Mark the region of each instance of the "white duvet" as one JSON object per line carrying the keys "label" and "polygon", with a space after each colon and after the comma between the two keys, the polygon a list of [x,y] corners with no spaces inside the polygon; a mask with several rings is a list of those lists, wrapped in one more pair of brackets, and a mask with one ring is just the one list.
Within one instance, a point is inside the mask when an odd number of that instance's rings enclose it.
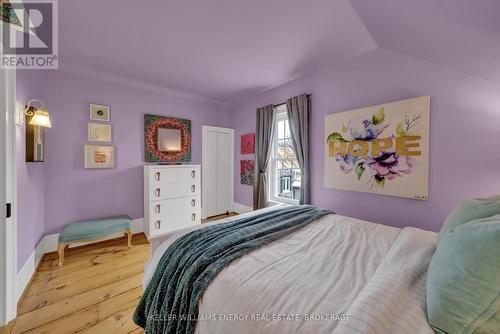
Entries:
{"label": "white duvet", "polygon": [[[400,229],[337,215],[328,215],[287,237],[253,252],[234,262],[222,271],[207,289],[199,305],[200,318],[196,330],[197,334],[231,334],[258,333],[262,334],[319,333],[362,333],[433,334],[427,323],[425,308],[425,282],[427,267],[435,247],[437,234],[414,228]],[[170,234],[159,244],[153,245],[154,253],[145,273],[144,286],[149,282],[159,260],[167,247],[175,240],[196,228],[190,228]]]}

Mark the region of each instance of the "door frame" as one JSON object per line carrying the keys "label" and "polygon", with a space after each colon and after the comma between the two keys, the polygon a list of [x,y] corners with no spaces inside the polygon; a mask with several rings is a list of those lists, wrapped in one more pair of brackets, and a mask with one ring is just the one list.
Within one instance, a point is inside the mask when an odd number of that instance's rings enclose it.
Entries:
{"label": "door frame", "polygon": [[211,126],[203,125],[202,128],[202,187],[202,219],[207,219],[206,206],[204,205],[204,201],[206,197],[206,171],[205,167],[207,151],[205,147],[207,133],[210,131],[220,132],[229,134],[231,139],[230,146],[231,146],[230,153],[230,171],[229,176],[230,192],[229,196],[230,202],[230,210],[234,212],[234,181],[235,177],[234,172],[234,129],[228,128]]}
{"label": "door frame", "polygon": [[[16,204],[17,185],[16,176],[16,108],[17,104],[16,99],[16,69],[2,69],[0,72],[0,134],[4,136],[0,142],[0,247],[0,326],[5,325],[16,317],[17,309],[17,301],[15,297],[17,270],[17,245]],[[6,207],[7,203],[11,203],[11,217],[6,219]]]}

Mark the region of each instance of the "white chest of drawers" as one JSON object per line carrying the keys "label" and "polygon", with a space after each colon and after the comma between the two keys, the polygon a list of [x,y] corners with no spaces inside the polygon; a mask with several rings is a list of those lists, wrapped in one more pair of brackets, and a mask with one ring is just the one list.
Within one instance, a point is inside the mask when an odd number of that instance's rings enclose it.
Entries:
{"label": "white chest of drawers", "polygon": [[148,239],[157,237],[166,233],[201,223],[201,184],[200,180],[201,172],[199,165],[173,165],[169,166],[147,165],[144,169],[144,227],[145,233]]}

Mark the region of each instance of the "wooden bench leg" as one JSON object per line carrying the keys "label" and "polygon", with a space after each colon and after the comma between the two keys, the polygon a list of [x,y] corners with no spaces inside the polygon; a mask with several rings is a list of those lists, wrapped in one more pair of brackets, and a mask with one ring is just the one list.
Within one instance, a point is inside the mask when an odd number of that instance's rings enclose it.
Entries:
{"label": "wooden bench leg", "polygon": [[67,245],[68,244],[63,243],[59,243],[58,246],[59,263],[58,266],[60,269],[63,265],[64,259],[64,252]]}
{"label": "wooden bench leg", "polygon": [[125,233],[127,237],[128,245],[129,248],[132,248],[132,232],[131,230],[127,230]]}

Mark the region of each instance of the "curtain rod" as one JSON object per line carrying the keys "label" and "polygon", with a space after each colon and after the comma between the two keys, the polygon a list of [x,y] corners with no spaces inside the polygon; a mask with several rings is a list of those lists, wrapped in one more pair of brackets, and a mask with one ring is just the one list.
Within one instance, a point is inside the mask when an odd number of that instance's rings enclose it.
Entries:
{"label": "curtain rod", "polygon": [[[286,104],[287,103],[286,101],[278,104],[273,105],[273,108],[275,108]],[[308,94],[305,96],[309,97],[313,95],[312,94]]]}

